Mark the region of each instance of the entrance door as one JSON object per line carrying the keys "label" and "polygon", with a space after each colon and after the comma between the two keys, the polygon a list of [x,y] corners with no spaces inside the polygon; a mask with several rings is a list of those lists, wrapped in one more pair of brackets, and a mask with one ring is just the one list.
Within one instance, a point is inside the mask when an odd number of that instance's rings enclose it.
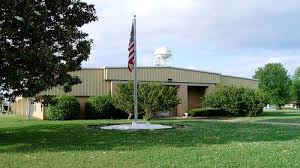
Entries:
{"label": "entrance door", "polygon": [[202,104],[202,98],[204,97],[206,88],[208,87],[205,86],[188,86],[188,108],[190,109],[197,108],[201,108]]}

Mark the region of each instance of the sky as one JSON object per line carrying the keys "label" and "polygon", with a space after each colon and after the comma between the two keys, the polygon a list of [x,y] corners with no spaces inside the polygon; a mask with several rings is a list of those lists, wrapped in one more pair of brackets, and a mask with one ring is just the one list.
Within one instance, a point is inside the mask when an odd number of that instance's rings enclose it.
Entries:
{"label": "sky", "polygon": [[292,75],[297,67],[300,66],[300,0],[255,0],[82,0],[90,4],[94,4],[97,12],[98,20],[85,26],[81,29],[89,34],[89,38],[93,39],[93,43],[91,55],[88,61],[83,63],[83,67],[88,68],[100,68],[106,66],[127,66],[128,56],[127,49],[133,14],[137,15],[137,57],[138,66],[152,66],[153,62],[154,52],[157,48],[164,46],[168,47],[172,52],[172,57],[170,61],[170,66],[222,73],[226,75],[231,75],[251,78],[254,74],[256,69],[263,66],[267,63],[282,63],[288,71],[289,75]]}

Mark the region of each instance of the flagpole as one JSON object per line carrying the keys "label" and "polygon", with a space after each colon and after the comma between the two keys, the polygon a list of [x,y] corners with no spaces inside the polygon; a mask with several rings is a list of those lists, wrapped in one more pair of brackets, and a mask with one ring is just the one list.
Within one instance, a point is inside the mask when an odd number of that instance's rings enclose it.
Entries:
{"label": "flagpole", "polygon": [[134,48],[135,46],[134,51],[135,51],[134,54],[134,121],[137,121],[138,119],[138,100],[137,96],[138,92],[137,87],[138,83],[137,85],[137,49],[136,45],[137,47],[136,38],[136,15],[134,15]]}

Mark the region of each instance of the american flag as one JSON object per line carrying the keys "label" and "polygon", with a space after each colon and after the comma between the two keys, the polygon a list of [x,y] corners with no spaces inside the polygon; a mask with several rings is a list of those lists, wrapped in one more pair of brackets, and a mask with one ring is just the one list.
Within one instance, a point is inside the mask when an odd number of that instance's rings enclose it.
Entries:
{"label": "american flag", "polygon": [[128,50],[129,52],[128,67],[129,70],[131,73],[134,68],[135,51],[135,33],[134,28],[135,30],[134,24],[132,24],[131,32],[129,41],[129,45]]}

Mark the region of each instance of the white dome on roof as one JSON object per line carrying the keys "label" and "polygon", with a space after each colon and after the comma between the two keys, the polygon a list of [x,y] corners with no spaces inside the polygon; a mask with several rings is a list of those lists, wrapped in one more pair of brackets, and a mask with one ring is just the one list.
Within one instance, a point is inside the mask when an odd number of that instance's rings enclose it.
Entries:
{"label": "white dome on roof", "polygon": [[153,62],[154,66],[167,66],[167,62],[168,63],[170,58],[172,55],[172,53],[170,49],[166,47],[161,47],[157,49],[156,49],[154,53],[154,58]]}

